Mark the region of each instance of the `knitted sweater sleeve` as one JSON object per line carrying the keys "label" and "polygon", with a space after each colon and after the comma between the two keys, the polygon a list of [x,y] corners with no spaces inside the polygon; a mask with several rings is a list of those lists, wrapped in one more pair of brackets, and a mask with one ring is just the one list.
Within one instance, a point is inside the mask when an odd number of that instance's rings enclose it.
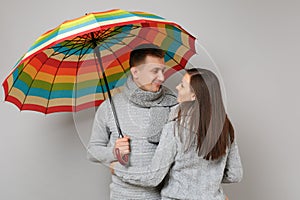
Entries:
{"label": "knitted sweater sleeve", "polygon": [[240,182],[242,178],[243,174],[243,171],[240,157],[237,144],[236,139],[235,139],[231,146],[229,150],[229,154],[228,155],[224,172],[222,183],[233,183]]}
{"label": "knitted sweater sleeve", "polygon": [[177,151],[177,146],[174,134],[173,122],[168,124],[166,124],[162,132],[161,138],[158,146],[153,157],[150,165],[142,167],[125,167],[116,162],[114,169],[115,175],[125,182],[136,185],[144,186],[153,187],[157,186],[164,178],[168,172],[173,162],[174,162]]}
{"label": "knitted sweater sleeve", "polygon": [[108,165],[113,161],[117,159],[114,158],[113,151],[113,145],[109,145],[110,139],[110,132],[108,127],[107,126],[108,114],[110,107],[109,109],[108,102],[106,101],[101,104],[101,105],[98,109],[95,116],[91,135],[90,140],[87,147],[87,158],[93,162],[99,162]]}

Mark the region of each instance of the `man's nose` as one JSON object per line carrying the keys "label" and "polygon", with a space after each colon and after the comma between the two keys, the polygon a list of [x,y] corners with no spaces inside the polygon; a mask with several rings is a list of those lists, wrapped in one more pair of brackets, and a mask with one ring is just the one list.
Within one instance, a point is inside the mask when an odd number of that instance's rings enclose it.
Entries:
{"label": "man's nose", "polygon": [[159,71],[158,76],[158,78],[162,83],[165,79],[163,71]]}

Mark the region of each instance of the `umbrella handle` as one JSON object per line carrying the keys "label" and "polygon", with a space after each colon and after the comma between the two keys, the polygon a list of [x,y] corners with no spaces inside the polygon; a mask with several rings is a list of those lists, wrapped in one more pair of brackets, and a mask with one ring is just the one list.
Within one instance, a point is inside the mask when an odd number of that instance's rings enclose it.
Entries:
{"label": "umbrella handle", "polygon": [[129,162],[129,156],[128,154],[121,156],[121,154],[119,148],[115,148],[115,154],[117,158],[117,159],[121,165],[122,164],[123,166],[127,166]]}

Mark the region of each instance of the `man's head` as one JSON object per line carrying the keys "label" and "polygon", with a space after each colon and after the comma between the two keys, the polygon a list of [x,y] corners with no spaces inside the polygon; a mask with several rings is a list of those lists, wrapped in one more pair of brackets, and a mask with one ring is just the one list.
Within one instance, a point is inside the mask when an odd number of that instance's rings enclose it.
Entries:
{"label": "man's head", "polygon": [[142,89],[147,91],[156,92],[160,89],[160,87],[164,80],[164,75],[165,67],[164,58],[165,52],[161,49],[155,45],[151,44],[142,44],[134,49],[131,53],[129,62],[130,66],[131,73],[133,77],[134,82]]}

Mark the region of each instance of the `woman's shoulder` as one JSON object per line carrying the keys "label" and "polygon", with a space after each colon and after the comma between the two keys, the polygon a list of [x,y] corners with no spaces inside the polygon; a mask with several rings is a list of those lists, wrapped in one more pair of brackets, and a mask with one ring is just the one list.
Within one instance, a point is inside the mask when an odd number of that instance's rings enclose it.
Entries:
{"label": "woman's shoulder", "polygon": [[168,120],[168,122],[176,121],[176,120],[178,117],[179,105],[178,104],[172,107],[171,108]]}

